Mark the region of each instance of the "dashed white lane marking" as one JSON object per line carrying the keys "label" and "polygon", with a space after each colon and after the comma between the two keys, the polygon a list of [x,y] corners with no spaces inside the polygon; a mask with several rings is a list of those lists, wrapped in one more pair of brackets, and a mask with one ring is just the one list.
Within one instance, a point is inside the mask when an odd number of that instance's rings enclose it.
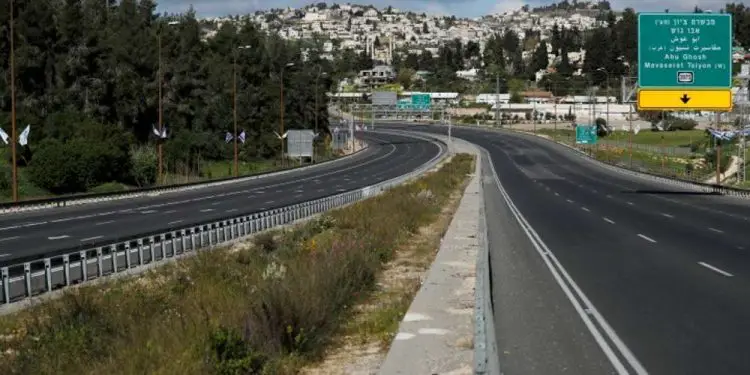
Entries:
{"label": "dashed white lane marking", "polygon": [[52,236],[48,237],[48,240],[57,240],[71,237],[68,235],[61,235],[59,236]]}
{"label": "dashed white lane marking", "polygon": [[200,212],[210,212],[215,210],[213,209],[204,209],[200,210]]}
{"label": "dashed white lane marking", "polygon": [[110,220],[108,221],[107,221],[95,223],[96,226],[104,225],[116,222],[114,220]]}
{"label": "dashed white lane marking", "polygon": [[80,242],[85,242],[94,240],[99,239],[104,237],[100,235],[101,236],[97,236],[81,239]]}
{"label": "dashed white lane marking", "polygon": [[317,192],[322,192],[326,189],[318,189]]}
{"label": "dashed white lane marking", "polygon": [[569,203],[573,203],[573,201],[569,199],[565,200]]}
{"label": "dashed white lane marking", "polygon": [[293,197],[295,198],[299,198],[303,196],[303,194],[298,194]]}
{"label": "dashed white lane marking", "polygon": [[420,328],[418,331],[419,334],[430,335],[445,335],[451,332],[451,331],[445,329],[437,328]]}
{"label": "dashed white lane marking", "polygon": [[394,340],[400,341],[404,340],[408,340],[414,338],[416,335],[409,333],[400,332],[395,336]]}
{"label": "dashed white lane marking", "polygon": [[670,214],[665,213],[661,213],[662,216],[669,218],[674,218],[674,216]]}
{"label": "dashed white lane marking", "polygon": [[591,212],[590,211],[589,209],[585,207],[581,207],[581,209],[587,212]]}
{"label": "dashed white lane marking", "polygon": [[607,198],[613,198],[612,195],[606,195]]}
{"label": "dashed white lane marking", "polygon": [[183,220],[174,220],[176,221],[172,221],[168,223],[166,224],[168,225],[172,225],[185,221]]}
{"label": "dashed white lane marking", "polygon": [[603,220],[611,224],[615,224],[616,223],[612,220],[606,217],[603,217]]}
{"label": "dashed white lane marking", "polygon": [[723,231],[715,228],[709,227],[708,229],[711,231],[718,233],[724,233]]}
{"label": "dashed white lane marking", "polygon": [[147,211],[143,211],[139,212],[142,214],[146,214],[155,213],[158,211],[156,210],[145,210]]}
{"label": "dashed white lane marking", "polygon": [[43,221],[41,222],[37,222],[22,224],[23,227],[31,227],[40,225],[47,224],[47,221]]}
{"label": "dashed white lane marking", "polygon": [[598,193],[599,192],[595,189],[592,189],[593,194],[594,193]]}
{"label": "dashed white lane marking", "polygon": [[239,210],[237,209],[229,209],[225,211],[228,213],[235,212]]}
{"label": "dashed white lane marking", "polygon": [[555,196],[559,196],[559,193],[555,192],[555,194],[554,192]]}
{"label": "dashed white lane marking", "polygon": [[169,210],[164,212],[166,214],[176,213],[178,211],[176,210]]}
{"label": "dashed white lane marking", "polygon": [[3,253],[5,254],[0,254],[0,258],[6,257],[11,255],[7,253]]}
{"label": "dashed white lane marking", "polygon": [[339,192],[343,192],[347,190],[343,189],[338,189],[335,191]]}
{"label": "dashed white lane marking", "polygon": [[275,202],[274,200],[269,200],[271,201],[266,201],[265,204],[271,204]]}
{"label": "dashed white lane marking", "polygon": [[296,190],[295,189],[295,193],[303,193],[304,191],[300,189]]}
{"label": "dashed white lane marking", "polygon": [[628,201],[627,204],[632,206],[635,204],[632,202]]}
{"label": "dashed white lane marking", "polygon": [[222,203],[220,200],[219,202],[215,202],[210,205],[212,206],[216,206]]}
{"label": "dashed white lane marking", "polygon": [[653,239],[642,234],[638,234],[638,238],[639,237],[650,242],[654,243],[658,242]]}
{"label": "dashed white lane marking", "polygon": [[13,237],[9,237],[0,239],[0,242],[9,241],[14,240],[20,238],[20,236],[11,236]]}
{"label": "dashed white lane marking", "polygon": [[275,193],[281,193],[284,191],[281,189],[277,190],[276,189]]}
{"label": "dashed white lane marking", "polygon": [[727,277],[733,277],[734,275],[704,262],[698,262],[698,264],[715,272]]}

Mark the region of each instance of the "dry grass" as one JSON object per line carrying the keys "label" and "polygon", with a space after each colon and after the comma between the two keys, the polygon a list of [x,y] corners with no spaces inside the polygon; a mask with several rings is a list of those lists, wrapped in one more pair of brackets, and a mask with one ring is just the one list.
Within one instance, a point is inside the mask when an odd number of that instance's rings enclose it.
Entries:
{"label": "dry grass", "polygon": [[[473,156],[459,155],[439,171],[379,196],[330,213],[296,227],[258,236],[252,241],[232,248],[212,251],[157,269],[139,278],[113,281],[103,286],[78,288],[57,300],[42,304],[0,321],[0,374],[143,374],[293,374],[309,361],[319,360],[331,339],[351,316],[353,306],[372,295],[384,265],[399,255],[395,251],[414,241],[421,229],[438,219],[442,209],[473,169]],[[391,314],[383,312],[382,317],[373,318],[369,338],[388,331]],[[393,294],[403,296],[416,290],[416,283],[403,282],[404,291]],[[391,307],[395,312],[408,305],[407,299],[395,299]]]}
{"label": "dry grass", "polygon": [[[342,328],[335,338],[323,361],[311,364],[304,368],[301,373],[307,375],[360,374],[375,374],[384,359],[402,320],[419,290],[434,259],[460,201],[467,179],[464,185],[453,194],[443,208],[438,219],[420,229],[418,234],[396,251],[393,260],[387,263],[378,279],[377,288],[371,295],[353,308],[353,316]],[[467,343],[459,343],[458,345],[474,345],[470,339]]]}

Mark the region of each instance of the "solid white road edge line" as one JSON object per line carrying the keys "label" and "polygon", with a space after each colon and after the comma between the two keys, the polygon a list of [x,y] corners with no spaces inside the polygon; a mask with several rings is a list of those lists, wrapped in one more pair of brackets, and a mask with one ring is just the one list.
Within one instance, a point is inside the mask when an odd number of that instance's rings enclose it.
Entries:
{"label": "solid white road edge line", "polygon": [[[644,375],[649,374],[628,348],[576,284],[552,252],[522,215],[504,188],[495,169],[494,163],[487,149],[481,148],[488,158],[490,167],[493,173],[496,184],[503,198],[526,235],[547,266],[554,278],[574,307],[578,314],[618,373],[619,374],[630,374],[592,321],[589,315],[594,318],[625,359],[638,375]],[[565,281],[567,282],[581,301],[587,306],[585,310],[580,303],[575,297]]]}
{"label": "solid white road edge line", "polygon": [[656,243],[657,241],[649,237],[642,234],[638,234],[637,236],[652,243]]}
{"label": "solid white road edge line", "polygon": [[727,277],[733,277],[734,275],[709,264],[704,262],[698,262],[698,264],[715,272]]}

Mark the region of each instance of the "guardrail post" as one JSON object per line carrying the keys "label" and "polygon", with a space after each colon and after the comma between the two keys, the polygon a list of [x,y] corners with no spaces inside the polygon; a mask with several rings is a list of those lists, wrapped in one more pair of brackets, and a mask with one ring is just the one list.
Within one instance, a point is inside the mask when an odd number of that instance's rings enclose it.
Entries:
{"label": "guardrail post", "polygon": [[98,277],[102,277],[103,275],[103,249],[104,248],[100,247],[96,249],[97,263],[97,273]]}
{"label": "guardrail post", "polygon": [[156,261],[155,256],[155,241],[153,236],[150,236],[148,242],[149,240],[149,245],[148,243],[150,254],[150,262],[153,263]]}
{"label": "guardrail post", "polygon": [[197,249],[195,238],[196,240],[196,232],[195,228],[191,228],[190,231],[190,247],[191,251],[193,251]]}
{"label": "guardrail post", "polygon": [[132,265],[131,256],[130,242],[126,242],[124,246],[126,268],[127,270],[131,269]]}
{"label": "guardrail post", "polygon": [[51,269],[51,262],[50,258],[45,258],[44,260],[45,274],[45,282],[46,292],[50,292],[52,290]]}
{"label": "guardrail post", "polygon": [[176,243],[176,238],[177,232],[172,232],[171,235],[171,241],[172,251],[173,257],[178,255],[177,254]]}
{"label": "guardrail post", "polygon": [[140,266],[144,265],[144,257],[143,252],[144,250],[143,239],[138,239],[136,242],[137,247],[138,261],[138,265]]}
{"label": "guardrail post", "polygon": [[29,262],[25,262],[24,265],[24,280],[27,298],[32,296],[31,277],[31,265]]}
{"label": "guardrail post", "polygon": [[71,284],[70,277],[70,267],[69,254],[62,255],[63,263],[64,281],[66,286],[68,286]]}
{"label": "guardrail post", "polygon": [[187,252],[187,244],[188,240],[187,236],[188,234],[187,230],[182,229],[180,233],[181,249],[181,250],[183,254]]}
{"label": "guardrail post", "polygon": [[114,273],[118,272],[118,267],[117,258],[118,254],[117,249],[117,245],[111,245],[110,247],[110,251],[112,262],[111,260],[112,268],[112,273]]}
{"label": "guardrail post", "polygon": [[8,267],[2,267],[1,271],[0,269],[2,279],[3,295],[3,301],[5,304],[9,304],[11,299],[10,296],[10,292],[9,283],[10,285],[9,271]]}
{"label": "guardrail post", "polygon": [[81,275],[82,282],[86,282],[88,280],[87,269],[87,253],[85,250],[79,252],[80,261]]}
{"label": "guardrail post", "polygon": [[[162,260],[167,258],[166,245],[166,236],[165,234],[161,234],[160,236],[159,234],[159,242],[161,247],[162,255]],[[174,256],[174,250],[172,253],[172,256]]]}

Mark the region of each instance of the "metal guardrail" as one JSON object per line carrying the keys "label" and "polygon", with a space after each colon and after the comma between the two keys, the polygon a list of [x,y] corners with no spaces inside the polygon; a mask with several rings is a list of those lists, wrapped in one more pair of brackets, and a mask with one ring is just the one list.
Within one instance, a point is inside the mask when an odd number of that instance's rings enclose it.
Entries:
{"label": "metal guardrail", "polygon": [[208,249],[228,244],[248,236],[372,197],[421,175],[439,163],[446,155],[446,144],[433,138],[431,141],[439,145],[441,152],[415,171],[374,185],[280,208],[202,224],[114,243],[85,250],[49,255],[43,258],[0,266],[0,315],[9,312],[15,303],[75,285],[117,274],[136,273],[154,265],[193,253],[200,249]]}
{"label": "metal guardrail", "polygon": [[0,214],[69,206],[132,198],[150,195],[198,189],[248,181],[256,179],[282,175],[301,171],[345,160],[367,149],[369,145],[365,142],[365,146],[351,154],[341,157],[316,163],[311,165],[299,166],[278,170],[259,173],[246,176],[230,177],[205,181],[199,181],[181,184],[134,189],[118,192],[96,193],[87,193],[55,197],[39,199],[24,200],[17,202],[0,203]]}

